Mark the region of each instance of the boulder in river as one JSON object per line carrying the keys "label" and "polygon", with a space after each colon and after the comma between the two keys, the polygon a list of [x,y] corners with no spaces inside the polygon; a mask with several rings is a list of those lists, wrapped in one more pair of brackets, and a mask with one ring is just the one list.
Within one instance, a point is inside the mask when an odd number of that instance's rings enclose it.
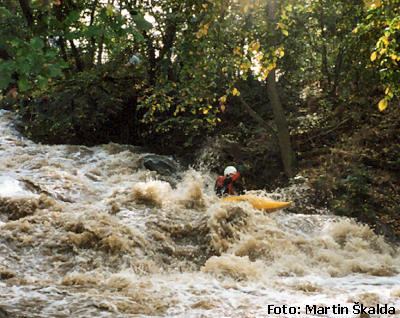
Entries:
{"label": "boulder in river", "polygon": [[160,175],[169,176],[175,174],[178,170],[178,163],[172,159],[172,157],[160,155],[152,154],[150,154],[143,157],[143,166],[148,169],[154,171],[158,172]]}
{"label": "boulder in river", "polygon": [[1,307],[0,308],[0,318],[7,318],[11,317],[7,311]]}

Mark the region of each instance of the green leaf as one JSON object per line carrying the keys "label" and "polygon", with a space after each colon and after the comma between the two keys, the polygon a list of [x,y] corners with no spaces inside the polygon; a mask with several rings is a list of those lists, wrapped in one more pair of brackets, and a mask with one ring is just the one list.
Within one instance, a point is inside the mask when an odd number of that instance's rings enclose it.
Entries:
{"label": "green leaf", "polygon": [[48,72],[50,77],[57,77],[62,76],[62,71],[58,64],[53,64],[55,65],[50,65],[48,68]]}
{"label": "green leaf", "polygon": [[2,61],[0,58],[0,90],[7,88],[8,85],[13,82],[12,77],[12,75],[15,71],[15,62],[13,61]]}
{"label": "green leaf", "polygon": [[68,40],[72,40],[80,38],[81,34],[81,31],[71,31],[73,32],[69,32],[65,35],[65,39]]}
{"label": "green leaf", "polygon": [[132,31],[131,32],[136,40],[140,42],[140,41],[144,41],[144,36],[140,33],[134,30]]}
{"label": "green leaf", "polygon": [[28,91],[31,86],[27,78],[20,78],[22,79],[18,80],[18,86],[20,91],[23,92]]}
{"label": "green leaf", "polygon": [[46,77],[39,75],[37,78],[37,84],[39,87],[39,88],[43,89],[47,86],[48,82],[48,79]]}
{"label": "green leaf", "polygon": [[44,44],[43,40],[38,37],[35,37],[31,39],[30,42],[31,47],[36,50],[40,50],[44,48]]}
{"label": "green leaf", "polygon": [[75,10],[76,11],[71,11],[68,16],[65,20],[65,23],[68,25],[70,25],[74,23],[79,20],[80,16],[80,12]]}
{"label": "green leaf", "polygon": [[18,71],[22,73],[27,75],[29,74],[31,70],[31,66],[30,61],[29,59],[22,59],[18,64]]}
{"label": "green leaf", "polygon": [[153,25],[144,18],[142,14],[138,13],[132,17],[135,23],[138,28],[138,29],[146,31],[150,30],[153,26]]}
{"label": "green leaf", "polygon": [[103,34],[103,30],[102,28],[98,26],[92,26],[94,25],[90,26],[86,29],[85,34],[88,37],[99,37]]}
{"label": "green leaf", "polygon": [[7,88],[7,86],[11,83],[12,79],[11,74],[9,73],[3,73],[2,71],[2,75],[0,77],[0,90]]}

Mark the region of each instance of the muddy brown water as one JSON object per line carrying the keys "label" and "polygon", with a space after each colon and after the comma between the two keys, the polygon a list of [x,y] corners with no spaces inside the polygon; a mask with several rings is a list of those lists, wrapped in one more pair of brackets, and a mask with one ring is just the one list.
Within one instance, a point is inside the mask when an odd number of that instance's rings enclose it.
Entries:
{"label": "muddy brown water", "polygon": [[[155,172],[144,169],[140,161],[144,155],[131,146],[111,144],[93,147],[61,145],[53,146],[37,144],[19,135],[13,127],[15,120],[10,112],[0,111],[0,307],[11,317],[318,317],[317,313],[307,312],[306,307],[314,305],[324,307],[336,305],[349,308],[350,314],[341,317],[354,317],[352,310],[355,301],[370,306],[387,304],[396,308],[397,313],[389,317],[400,316],[400,260],[398,249],[374,234],[371,229],[352,220],[326,214],[303,215],[282,211],[270,214],[255,210],[247,204],[222,203],[212,192],[214,176],[208,172],[191,169],[181,172],[173,187]],[[275,314],[268,312],[269,304],[282,309],[284,305],[299,308],[300,314]],[[275,195],[258,190],[257,195],[270,196]],[[325,317],[339,317],[330,310]],[[289,194],[279,194],[282,199],[291,199]]]}

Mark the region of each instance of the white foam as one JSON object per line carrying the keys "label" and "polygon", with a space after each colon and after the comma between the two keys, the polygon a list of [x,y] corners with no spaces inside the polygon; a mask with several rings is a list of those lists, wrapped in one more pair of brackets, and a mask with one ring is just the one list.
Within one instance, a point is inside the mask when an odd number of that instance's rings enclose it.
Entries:
{"label": "white foam", "polygon": [[12,177],[7,175],[2,175],[4,176],[0,176],[0,197],[12,197],[29,196],[33,196],[33,193],[26,190],[25,190],[20,182]]}

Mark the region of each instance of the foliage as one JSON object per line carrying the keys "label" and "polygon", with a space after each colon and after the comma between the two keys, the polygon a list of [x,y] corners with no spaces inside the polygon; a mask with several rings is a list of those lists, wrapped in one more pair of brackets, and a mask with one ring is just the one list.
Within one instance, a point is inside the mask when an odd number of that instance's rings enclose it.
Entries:
{"label": "foliage", "polygon": [[157,38],[157,34],[164,34],[164,40],[170,37],[174,39],[173,47],[167,47],[168,51],[160,48],[160,54],[154,66],[154,73],[149,74],[149,81],[143,92],[143,96],[139,98],[139,108],[145,112],[142,121],[152,127],[150,131],[159,134],[171,133],[175,130],[182,128],[184,134],[188,136],[189,145],[192,138],[212,130],[220,120],[217,116],[226,109],[227,94],[238,92],[232,85],[236,76],[234,66],[230,58],[236,43],[241,40],[240,19],[225,7],[227,1],[217,1],[210,3],[173,1],[163,3],[161,14],[153,11],[156,31],[149,39],[150,46],[156,48],[161,39]]}
{"label": "foliage", "polygon": [[331,203],[331,208],[336,214],[354,217],[358,216],[364,219],[364,221],[374,219],[375,214],[374,211],[375,209],[370,192],[371,190],[371,177],[365,167],[351,167],[347,174],[341,178],[334,184],[333,193],[334,198]]}
{"label": "foliage", "polygon": [[[396,107],[389,108],[385,113],[377,113],[373,116],[363,112],[364,106],[353,106],[350,111],[353,118],[351,124],[346,128],[337,130],[331,139],[328,135],[323,136],[309,151],[305,151],[303,158],[303,175],[309,176],[311,188],[309,200],[318,206],[327,208],[336,214],[348,216],[370,224],[375,227],[377,231],[394,239],[400,237],[400,218],[398,214],[398,202],[400,198],[399,180],[400,162],[398,155],[400,149],[399,120],[400,108]],[[330,144],[329,148],[320,146]],[[322,130],[317,130],[318,134]]]}
{"label": "foliage", "polygon": [[[2,75],[0,79],[0,91],[5,90],[12,85],[18,85],[19,93],[26,96],[36,90],[45,90],[54,79],[68,78],[73,70],[82,71],[89,68],[95,64],[95,53],[97,53],[97,64],[101,65],[106,57],[108,60],[120,57],[121,52],[132,47],[143,39],[141,31],[148,30],[151,26],[137,10],[130,15],[122,15],[122,7],[95,1],[80,1],[74,2],[66,0],[49,2],[33,1],[20,2],[21,6],[11,4],[7,2],[0,6],[0,19],[2,28],[0,28],[0,71]],[[28,28],[15,30],[12,25],[24,25]]]}
{"label": "foliage", "polygon": [[47,89],[47,94],[34,97],[29,102],[23,101],[18,110],[24,122],[23,131],[31,138],[49,143],[76,143],[95,144],[111,140],[128,142],[121,138],[120,134],[128,124],[126,120],[130,118],[128,113],[135,110],[135,99],[134,92],[125,90],[126,85],[132,80],[125,72],[116,73],[111,71],[116,65],[104,65],[104,66],[95,70],[78,73],[67,81],[54,84]]}
{"label": "foliage", "polygon": [[384,90],[384,96],[378,103],[379,110],[384,111],[387,107],[389,102],[395,98],[400,96],[400,88],[398,84],[400,81],[400,70],[399,66],[400,60],[400,0],[384,0],[382,1],[374,1],[367,3],[369,10],[366,19],[353,31],[363,34],[367,33],[374,34],[377,38],[371,54],[370,59],[375,69],[379,74]]}
{"label": "foliage", "polygon": [[287,8],[285,22],[289,29],[289,35],[286,39],[286,54],[282,61],[285,71],[281,80],[285,82],[285,90],[295,98],[305,99],[316,96],[330,100],[331,104],[335,107],[344,101],[349,102],[357,99],[361,96],[366,97],[373,89],[377,80],[372,71],[366,68],[369,58],[368,46],[371,40],[365,36],[361,38],[352,32],[359,21],[363,21],[366,12],[363,1],[340,1],[326,0],[322,1],[293,1],[292,6]]}
{"label": "foliage", "polygon": [[11,30],[11,25],[21,23],[21,19],[13,15],[10,11],[3,7],[0,7],[0,21],[2,27],[0,29],[0,49],[12,58],[3,60],[0,59],[0,91],[6,88],[11,84],[17,84],[20,91],[25,92],[34,87],[42,89],[47,85],[49,81],[62,75],[62,69],[67,66],[59,59],[57,51],[51,48],[45,48],[45,42],[39,37],[28,37],[28,35],[23,33],[17,34],[18,31]]}

